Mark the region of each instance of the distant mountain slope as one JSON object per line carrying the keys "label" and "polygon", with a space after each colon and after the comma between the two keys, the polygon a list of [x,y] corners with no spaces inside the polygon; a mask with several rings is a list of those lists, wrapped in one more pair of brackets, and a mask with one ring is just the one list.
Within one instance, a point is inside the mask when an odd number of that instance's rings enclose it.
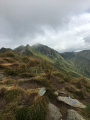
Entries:
{"label": "distant mountain slope", "polygon": [[63,58],[60,54],[60,52],[59,54],[56,50],[52,49],[49,47],[45,45],[39,44],[38,44],[31,46],[27,45],[25,46],[21,46],[15,49],[16,52],[20,52],[20,53],[25,55],[32,56],[32,55],[40,58],[45,60],[50,63],[54,65],[54,67],[58,68],[59,70],[66,73],[67,71],[69,73],[70,71],[70,74],[77,76],[78,75],[76,71],[77,71],[75,68],[74,64],[72,64],[67,60]]}
{"label": "distant mountain slope", "polygon": [[[52,61],[56,61],[58,59],[63,59],[63,57],[56,51],[45,45],[39,44],[37,44],[32,46],[28,45],[24,46],[20,46],[14,50],[17,52],[20,52],[21,54],[30,55],[28,56],[33,55],[41,57],[44,59],[48,58],[50,60],[51,58]],[[45,56],[47,58],[44,58]],[[28,54],[29,53],[31,54]],[[43,57],[43,56],[44,56],[44,57]]]}
{"label": "distant mountain slope", "polygon": [[41,54],[45,55],[50,58],[54,60],[56,60],[61,57],[62,58],[59,54],[58,52],[53,49],[52,49],[49,47],[45,45],[39,44],[35,44],[37,45],[33,45],[32,48],[36,51],[40,52]]}
{"label": "distant mountain slope", "polygon": [[7,51],[11,51],[11,49],[10,48],[6,48],[2,47],[0,50],[0,53],[3,53]]}
{"label": "distant mountain slope", "polygon": [[90,50],[83,50],[85,51],[77,52],[69,52],[60,54],[63,55],[61,56],[68,60],[72,63],[77,67],[77,71],[82,74],[88,77],[90,77]]}
{"label": "distant mountain slope", "polygon": [[22,54],[29,56],[33,56],[33,51],[32,53],[31,46],[30,45],[22,46],[22,45],[13,50],[16,52],[20,52]]}

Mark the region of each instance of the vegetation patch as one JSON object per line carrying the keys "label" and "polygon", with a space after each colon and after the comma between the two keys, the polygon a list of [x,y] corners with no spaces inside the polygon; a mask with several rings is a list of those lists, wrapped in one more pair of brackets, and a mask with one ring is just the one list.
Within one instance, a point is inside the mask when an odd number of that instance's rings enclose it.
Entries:
{"label": "vegetation patch", "polygon": [[45,120],[46,119],[47,111],[47,103],[48,103],[46,98],[44,97],[39,98],[36,102],[35,100],[35,102],[32,106],[28,107],[24,107],[20,108],[15,111],[16,119],[19,120]]}
{"label": "vegetation patch", "polygon": [[18,88],[14,88],[14,89],[7,90],[5,93],[5,99],[7,102],[11,102],[17,100],[17,98],[21,96],[23,94],[23,90],[22,90]]}
{"label": "vegetation patch", "polygon": [[87,106],[85,110],[83,110],[84,114],[87,118],[90,118],[90,104],[87,104]]}
{"label": "vegetation patch", "polygon": [[20,72],[16,69],[6,69],[5,71],[6,75],[17,76],[19,73]]}

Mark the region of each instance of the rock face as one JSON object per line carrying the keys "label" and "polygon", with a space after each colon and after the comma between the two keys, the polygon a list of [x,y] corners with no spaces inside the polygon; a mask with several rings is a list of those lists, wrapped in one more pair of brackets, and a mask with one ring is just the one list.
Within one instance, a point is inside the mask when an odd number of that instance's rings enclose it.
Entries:
{"label": "rock face", "polygon": [[4,76],[1,72],[0,75],[0,81],[3,81],[1,80],[5,77]]}
{"label": "rock face", "polygon": [[49,102],[48,109],[49,107],[48,120],[61,120],[59,119],[63,116],[62,115],[59,110],[59,108],[58,108],[54,105],[50,103]]}
{"label": "rock face", "polygon": [[79,100],[73,99],[72,99],[69,97],[64,97],[60,96],[57,98],[60,102],[61,101],[73,107],[84,108],[86,108],[86,106],[78,101]]}
{"label": "rock face", "polygon": [[74,110],[70,109],[72,110],[68,110],[68,113],[67,120],[85,120],[83,117]]}

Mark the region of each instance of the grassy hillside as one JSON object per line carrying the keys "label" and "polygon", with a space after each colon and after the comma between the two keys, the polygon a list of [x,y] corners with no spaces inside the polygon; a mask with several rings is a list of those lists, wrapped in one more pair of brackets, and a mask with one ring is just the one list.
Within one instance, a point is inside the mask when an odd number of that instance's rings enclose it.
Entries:
{"label": "grassy hillside", "polygon": [[61,55],[59,55],[61,54],[47,46],[41,44],[37,44],[32,46],[27,45],[25,46],[21,46],[15,49],[15,51],[20,52],[20,53],[25,55],[32,56],[32,55],[44,60],[45,60],[50,63],[59,70],[65,73],[67,73],[67,72],[71,74],[76,77],[76,76],[80,76],[79,72],[78,74],[77,71],[77,70],[73,63],[71,63],[67,60],[62,57]]}
{"label": "grassy hillside", "polygon": [[83,50],[85,51],[78,52],[74,52],[68,53],[70,52],[66,53],[63,53],[62,56],[66,59],[70,61],[70,62],[74,64],[77,69],[77,72],[87,77],[90,77],[90,50]]}
{"label": "grassy hillside", "polygon": [[[10,49],[0,53],[0,75],[2,75],[3,73],[4,78],[0,80],[0,120],[45,120],[47,119],[48,111],[48,103],[50,102],[56,105],[57,107],[60,106],[63,117],[66,120],[65,115],[66,117],[68,107],[61,102],[61,103],[58,102],[55,94],[55,91],[62,91],[67,94],[66,95],[66,96],[70,96],[77,99],[83,103],[87,105],[87,109],[83,110],[79,110],[79,111],[84,117],[88,119],[89,117],[89,111],[90,107],[89,103],[90,97],[89,99],[90,87],[90,81],[85,78],[79,76],[75,78],[76,72],[73,76],[72,73],[74,72],[67,72],[65,71],[69,69],[67,67],[65,70],[66,65],[67,65],[71,64],[64,60],[64,58],[60,56],[56,51],[56,54],[57,60],[52,59],[53,64],[50,60],[51,58],[46,55],[46,53],[43,54],[36,51],[31,47],[27,49],[31,50],[32,54],[29,54],[29,56],[27,56],[21,53],[22,52],[17,52]],[[46,87],[46,92],[44,96],[41,97],[37,95],[39,91],[42,87]],[[45,56],[49,59],[44,58],[41,56]],[[22,46],[21,49],[19,48],[20,51],[22,51]],[[25,49],[27,48],[23,47],[25,51]]]}
{"label": "grassy hillside", "polygon": [[[4,77],[0,82],[0,120],[47,120],[48,110],[48,103],[50,102],[61,108],[61,112],[64,118],[65,118],[68,107],[61,102],[61,103],[58,102],[54,93],[56,91],[62,91],[67,94],[66,95],[66,96],[70,96],[77,99],[88,106],[86,110],[81,110],[77,109],[84,117],[88,119],[90,111],[89,112],[90,107],[89,103],[90,83],[87,79],[79,77],[78,75],[78,78],[73,77],[72,74],[67,73],[63,72],[63,70],[58,69],[51,63],[46,60],[36,56],[26,56],[11,50],[7,51],[3,52],[5,53],[0,53],[0,75],[3,73]],[[37,95],[41,87],[46,87],[46,92],[44,96],[41,97]]]}

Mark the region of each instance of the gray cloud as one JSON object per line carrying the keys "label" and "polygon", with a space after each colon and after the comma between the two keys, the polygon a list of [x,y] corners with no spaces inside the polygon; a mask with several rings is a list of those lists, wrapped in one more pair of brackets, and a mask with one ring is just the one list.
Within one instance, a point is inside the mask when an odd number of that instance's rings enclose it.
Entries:
{"label": "gray cloud", "polygon": [[[51,36],[54,36],[52,35],[60,32],[58,31],[67,31],[68,29],[68,24],[70,23],[71,19],[72,16],[76,16],[83,13],[85,11],[89,10],[90,6],[90,0],[84,0],[82,3],[82,0],[59,0],[36,0],[0,0],[0,44],[1,42],[0,47],[4,46],[7,47],[15,47],[21,44],[26,44],[28,43],[32,44],[36,42],[39,42],[44,43],[50,46],[50,47],[57,48],[59,51],[59,45],[58,47],[54,47],[56,46],[54,41]],[[48,36],[46,32],[47,31],[51,32]],[[68,41],[66,39],[66,37],[63,41]],[[62,41],[63,40],[59,41],[61,40],[57,41],[62,43]],[[68,49],[68,50],[73,48],[65,48]],[[60,38],[62,38],[61,36]],[[56,37],[55,38],[56,40]]]}
{"label": "gray cloud", "polygon": [[90,44],[90,36],[89,36],[85,38],[84,38],[86,43],[89,44]]}

